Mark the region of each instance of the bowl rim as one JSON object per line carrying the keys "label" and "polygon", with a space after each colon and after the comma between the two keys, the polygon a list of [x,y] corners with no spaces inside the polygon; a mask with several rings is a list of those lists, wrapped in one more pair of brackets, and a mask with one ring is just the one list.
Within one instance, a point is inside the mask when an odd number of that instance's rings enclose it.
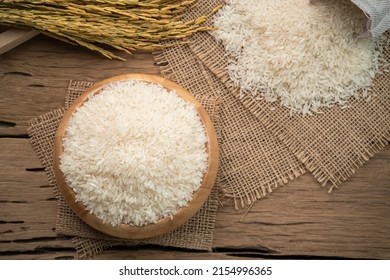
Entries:
{"label": "bowl rim", "polygon": [[[182,225],[196,214],[208,199],[217,176],[219,161],[219,154],[217,136],[214,126],[206,111],[195,97],[192,96],[189,92],[179,85],[169,80],[156,75],[144,74],[122,74],[98,82],[83,92],[72,104],[65,113],[56,132],[53,153],[53,166],[55,178],[60,191],[66,202],[81,219],[96,230],[115,237],[126,239],[141,239],[153,237],[169,232]],[[155,223],[142,226],[137,226],[126,224],[121,224],[117,226],[113,226],[109,223],[105,223],[95,215],[89,212],[82,203],[76,201],[76,196],[72,188],[67,184],[63,173],[60,168],[60,160],[63,150],[62,144],[67,125],[74,112],[88,100],[89,96],[98,94],[105,85],[114,82],[126,81],[127,80],[138,80],[150,83],[159,84],[167,89],[176,91],[181,97],[194,105],[205,128],[207,139],[206,149],[208,154],[208,168],[202,179],[202,183],[198,190],[194,192],[192,200],[185,206],[178,209],[177,213],[170,217],[162,219]]]}

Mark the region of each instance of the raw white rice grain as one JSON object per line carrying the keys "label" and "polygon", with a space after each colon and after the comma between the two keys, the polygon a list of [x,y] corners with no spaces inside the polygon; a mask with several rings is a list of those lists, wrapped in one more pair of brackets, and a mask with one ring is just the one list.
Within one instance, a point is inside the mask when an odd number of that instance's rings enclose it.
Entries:
{"label": "raw white rice grain", "polygon": [[122,223],[140,226],[156,222],[160,219],[174,215],[180,207],[186,206],[192,198],[193,192],[199,189],[208,165],[206,148],[207,138],[204,127],[195,107],[192,103],[187,102],[174,91],[169,91],[159,85],[133,80],[110,83],[98,94],[90,97],[73,115],[69,122],[63,142],[63,153],[60,160],[60,168],[64,174],[66,181],[76,194],[76,199],[85,205],[87,209],[105,222],[115,226]]}
{"label": "raw white rice grain", "polygon": [[229,75],[234,84],[241,89],[241,94],[261,95],[268,103],[279,100],[281,104],[295,112],[306,114],[319,112],[323,107],[330,107],[336,104],[343,105],[361,89],[366,89],[370,87],[381,66],[386,63],[383,56],[383,45],[388,43],[384,37],[375,41],[369,38],[358,40],[357,35],[365,31],[367,20],[363,12],[348,0],[229,0],[216,16],[214,25],[218,30],[211,33],[222,42],[227,52],[233,59],[228,66]]}

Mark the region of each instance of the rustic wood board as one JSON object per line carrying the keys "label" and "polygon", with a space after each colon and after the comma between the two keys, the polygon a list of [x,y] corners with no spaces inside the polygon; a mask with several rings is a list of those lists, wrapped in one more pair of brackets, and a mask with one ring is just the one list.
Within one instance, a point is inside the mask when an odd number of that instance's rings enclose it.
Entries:
{"label": "rustic wood board", "polygon": [[[255,204],[245,217],[246,210],[236,211],[228,204],[220,209],[217,218],[214,245],[216,251],[221,250],[226,254],[279,257],[284,256],[294,256],[364,258],[390,258],[390,221],[388,217],[390,206],[388,199],[390,192],[390,177],[388,166],[390,159],[390,149],[386,148],[353,176],[342,188],[329,195],[326,191],[318,186],[310,175],[303,176],[286,186],[276,191],[269,197]],[[0,230],[1,235],[0,252],[8,252],[9,256],[18,257],[19,252],[39,250],[43,248],[71,248],[69,240],[55,234],[56,201],[45,177],[27,139],[2,138],[0,142],[0,170],[4,170],[5,176],[0,185],[0,211],[1,215]],[[128,249],[129,258],[134,257],[136,249]],[[166,251],[166,256],[170,256],[170,251]],[[125,254],[122,248],[120,256]],[[224,254],[214,256],[219,258]]]}
{"label": "rustic wood board", "polygon": [[5,28],[4,31],[1,27],[0,30],[0,55],[16,47],[34,37],[38,35],[39,33],[38,31],[26,29],[14,28]]}
{"label": "rustic wood board", "polygon": [[[127,248],[114,248],[94,258],[101,259],[215,259],[254,258],[390,258],[390,150],[389,145],[361,168],[339,189],[330,194],[318,185],[311,175],[307,174],[277,190],[268,197],[254,204],[246,215],[246,209],[237,212],[228,202],[218,211],[214,240],[213,252],[206,253],[146,246]],[[119,74],[133,72],[157,74],[159,69],[154,63],[151,54],[141,53],[126,62],[107,60],[92,52],[44,37],[39,36],[0,56],[0,259],[68,259],[77,257],[70,238],[55,234],[56,201],[40,164],[26,136],[27,120],[55,108],[63,106],[65,90],[70,79],[78,79],[95,81]]]}

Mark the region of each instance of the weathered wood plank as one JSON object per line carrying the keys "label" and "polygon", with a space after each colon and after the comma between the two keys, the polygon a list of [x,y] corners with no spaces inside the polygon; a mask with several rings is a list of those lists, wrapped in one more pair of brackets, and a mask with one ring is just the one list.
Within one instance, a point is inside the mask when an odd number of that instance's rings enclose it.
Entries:
{"label": "weathered wood plank", "polygon": [[[178,251],[174,250],[133,248],[135,249],[125,248],[114,249],[110,249],[90,259],[97,260],[217,260],[252,259],[256,257],[256,259],[262,259],[261,256],[257,257],[252,254],[232,252],[219,253],[205,252],[197,252],[199,253]],[[79,259],[75,250],[65,250],[53,251],[53,249],[48,248],[44,248],[36,251],[27,252],[20,254],[0,254],[0,260],[9,259],[45,260],[56,259]]]}
{"label": "weathered wood plank", "polygon": [[109,260],[113,259],[118,260],[179,260],[230,260],[239,258],[242,259],[251,259],[248,257],[243,254],[232,252],[221,253],[209,252],[187,252],[172,250],[168,250],[138,249],[132,249],[122,248],[119,250],[108,250],[92,258],[98,260]]}
{"label": "weathered wood plank", "polygon": [[56,250],[61,251],[67,250],[71,251],[75,251],[74,246],[70,238],[60,238],[40,237],[42,238],[30,239],[19,239],[11,242],[1,241],[0,246],[0,255],[3,254],[13,255],[16,252],[41,252],[43,253],[47,251],[51,251],[55,252]]}
{"label": "weathered wood plank", "polygon": [[154,59],[150,53],[136,53],[127,61],[109,60],[96,53],[77,46],[69,45],[41,35],[0,56],[0,135],[25,135],[28,119],[63,106],[65,92],[70,79],[96,81],[116,75],[127,73],[142,73],[159,74],[159,69],[154,63]]}
{"label": "weathered wood plank", "polygon": [[30,39],[37,35],[38,35],[38,31],[26,29],[12,28],[10,28],[2,32],[0,29],[0,54],[2,54],[12,49]]}
{"label": "weathered wood plank", "polygon": [[65,251],[59,250],[58,252],[49,250],[41,252],[42,251],[36,252],[23,252],[16,254],[0,254],[0,260],[15,260],[13,259],[22,260],[68,260],[77,259],[77,254],[75,250],[71,251]]}
{"label": "weathered wood plank", "polygon": [[214,243],[216,247],[242,247],[263,249],[270,254],[297,255],[336,256],[355,258],[390,258],[390,199],[390,148],[387,147],[356,172],[353,177],[339,189],[330,194],[320,187],[309,174],[303,176],[276,191],[270,196],[256,203],[242,221],[245,210],[238,213],[228,206],[218,213]]}
{"label": "weathered wood plank", "polygon": [[[52,189],[49,184],[46,176],[39,161],[32,148],[28,139],[0,138],[0,171],[1,175],[0,186],[0,241],[5,242],[46,237],[56,237],[55,231],[54,233],[57,205]],[[0,251],[4,250],[4,243],[0,243]],[[9,249],[16,244],[11,244],[7,248]]]}
{"label": "weathered wood plank", "polygon": [[[307,174],[279,189],[270,196],[254,204],[246,216],[246,209],[237,212],[228,203],[219,211],[216,224],[214,246],[216,253],[188,252],[142,248],[126,249],[113,249],[95,257],[103,259],[217,259],[245,257],[276,257],[311,256],[362,258],[390,258],[390,171],[390,147],[387,147],[372,159],[338,190],[330,194],[320,187],[311,176]],[[29,119],[56,108],[63,106],[64,96],[69,80],[76,79],[95,81],[119,74],[135,72],[157,74],[159,70],[150,54],[138,53],[126,62],[105,59],[96,53],[43,36],[39,36],[0,56],[0,136],[26,136],[27,123]],[[55,235],[56,202],[46,177],[28,139],[0,138],[0,258],[42,259],[49,258],[76,258],[70,239]]]}
{"label": "weathered wood plank", "polygon": [[[27,139],[0,138],[0,172],[1,176],[0,187],[0,202],[10,202],[22,204],[23,203],[34,202],[48,200],[52,200],[54,197],[52,190],[48,185],[49,183],[45,174],[42,172],[43,168]],[[20,196],[23,192],[24,196]]]}
{"label": "weathered wood plank", "polygon": [[56,237],[55,229],[55,225],[57,209],[57,201],[42,201],[38,202],[21,204],[17,203],[0,203],[0,211],[1,215],[0,220],[0,225],[1,241],[10,241],[22,239],[29,239],[45,237]]}
{"label": "weathered wood plank", "polygon": [[[320,187],[310,175],[305,175],[274,192],[271,196],[254,204],[245,217],[246,208],[238,212],[228,205],[220,209],[217,218],[214,243],[215,249],[231,252],[243,251],[258,257],[299,256],[345,257],[354,258],[390,258],[390,203],[389,199],[390,193],[390,147],[387,147],[372,159],[339,189],[330,194]],[[0,178],[0,220],[5,222],[0,224],[0,252],[18,252],[22,249],[31,250],[44,244],[48,238],[53,246],[67,248],[69,240],[56,239],[55,231],[56,201],[52,201],[51,187],[38,188],[48,184],[43,171],[31,172],[25,171],[26,167],[39,168],[39,162],[35,157],[28,139],[2,138],[0,142],[0,170],[7,180],[6,184]],[[136,258],[138,254],[128,250],[110,251],[103,258]],[[147,250],[143,256],[147,258],[159,258]],[[194,254],[193,258],[198,258],[198,253],[191,253],[187,256]],[[169,258],[170,254],[164,254],[160,257]],[[2,172],[3,168],[8,168],[6,172]],[[13,181],[9,178],[19,178]]]}

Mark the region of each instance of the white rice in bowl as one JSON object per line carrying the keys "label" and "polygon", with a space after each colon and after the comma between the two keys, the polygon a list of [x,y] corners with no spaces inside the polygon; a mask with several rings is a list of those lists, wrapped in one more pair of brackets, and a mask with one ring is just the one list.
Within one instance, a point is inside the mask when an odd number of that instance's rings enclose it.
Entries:
{"label": "white rice in bowl", "polygon": [[77,201],[85,205],[88,210],[106,223],[113,225],[126,224],[141,226],[154,223],[163,218],[172,217],[180,207],[186,206],[192,198],[193,192],[199,189],[208,166],[208,157],[206,149],[207,138],[203,124],[194,105],[186,101],[174,91],[169,91],[160,85],[134,80],[127,80],[108,84],[97,94],[92,96],[72,115],[63,139],[63,152],[60,159],[60,168],[68,185],[75,191]]}

